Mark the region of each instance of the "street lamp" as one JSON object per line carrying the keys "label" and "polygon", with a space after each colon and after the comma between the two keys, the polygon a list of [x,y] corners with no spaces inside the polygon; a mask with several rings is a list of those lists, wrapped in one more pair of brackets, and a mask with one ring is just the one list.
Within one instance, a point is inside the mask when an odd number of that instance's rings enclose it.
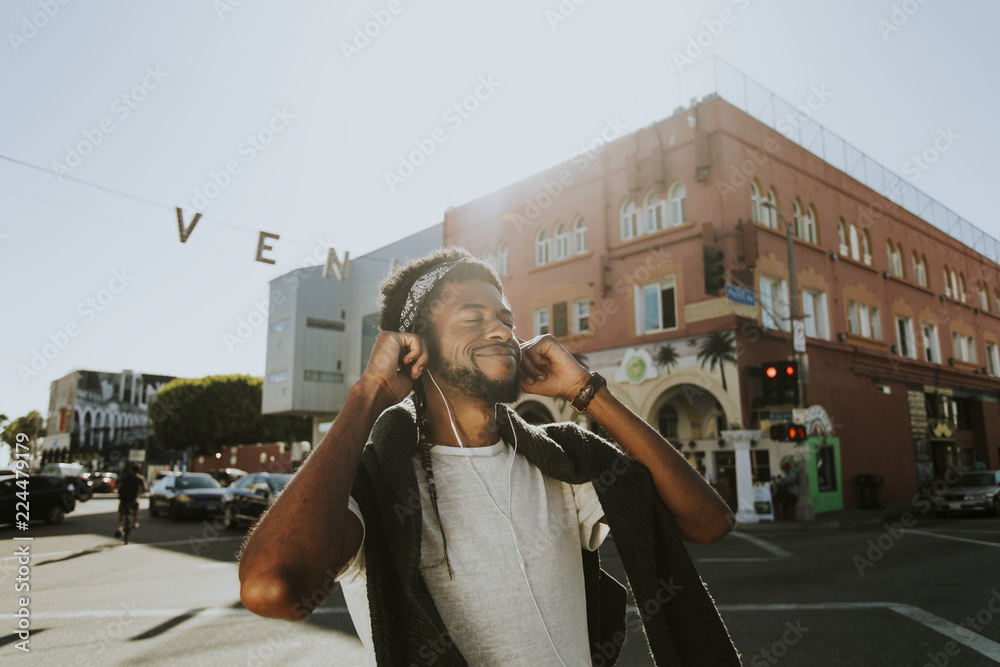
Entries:
{"label": "street lamp", "polygon": [[[792,350],[792,355],[795,362],[800,362],[800,354],[795,350],[794,339],[795,322],[800,319],[798,303],[799,299],[796,276],[794,256],[794,231],[792,227],[773,203],[769,201],[761,203],[763,207],[773,210],[785,225],[789,271],[790,320],[793,335]],[[800,464],[798,479],[799,489],[799,497],[796,507],[796,520],[807,521],[815,519],[815,509],[809,496],[806,466],[809,456],[807,447],[803,446],[797,454]],[[802,387],[802,374],[805,364],[797,363],[800,372],[796,373],[797,395],[796,408],[804,408],[804,403]]]}

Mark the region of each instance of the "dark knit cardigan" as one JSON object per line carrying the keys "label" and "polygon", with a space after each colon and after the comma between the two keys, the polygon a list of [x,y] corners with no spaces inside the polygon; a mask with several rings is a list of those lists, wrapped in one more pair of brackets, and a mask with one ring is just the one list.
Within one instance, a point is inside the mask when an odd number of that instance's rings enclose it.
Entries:
{"label": "dark knit cardigan", "polygon": [[[599,437],[569,422],[539,427],[528,425],[509,406],[497,405],[499,436],[513,444],[512,426],[517,432],[517,452],[547,475],[570,484],[593,482],[640,613],[651,654],[659,665],[735,666],[742,663],[715,605],[679,537],[672,516],[659,497],[648,470]],[[364,542],[374,652],[379,666],[468,664],[452,641],[420,572],[422,517],[416,475],[412,461],[416,433],[413,403],[408,400],[384,412],[375,422],[351,491],[364,516],[366,531]],[[600,568],[599,553],[583,550],[590,649],[595,665],[613,665],[624,641],[626,589]]]}

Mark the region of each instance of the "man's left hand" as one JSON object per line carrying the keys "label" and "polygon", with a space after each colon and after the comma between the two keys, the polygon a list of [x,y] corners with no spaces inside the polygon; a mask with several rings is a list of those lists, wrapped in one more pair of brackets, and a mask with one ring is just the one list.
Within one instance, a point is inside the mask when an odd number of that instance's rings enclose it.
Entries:
{"label": "man's left hand", "polygon": [[524,392],[545,396],[562,398],[568,401],[573,401],[590,378],[590,373],[550,334],[545,334],[526,341],[518,340],[521,349],[520,386]]}

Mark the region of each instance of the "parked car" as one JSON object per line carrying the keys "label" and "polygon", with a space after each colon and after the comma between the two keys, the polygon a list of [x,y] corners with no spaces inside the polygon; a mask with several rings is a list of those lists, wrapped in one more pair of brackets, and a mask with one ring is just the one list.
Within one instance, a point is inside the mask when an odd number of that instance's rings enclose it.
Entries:
{"label": "parked car", "polygon": [[217,513],[221,507],[223,488],[212,476],[205,473],[182,473],[166,476],[154,484],[149,495],[149,511],[151,516],[156,517],[162,512],[175,520],[187,515]]}
{"label": "parked car", "polygon": [[253,473],[240,478],[225,490],[223,496],[223,524],[226,529],[234,529],[256,521],[276,499],[291,478],[292,473]]}
{"label": "parked car", "polygon": [[932,496],[935,512],[940,515],[946,514],[950,512],[975,512],[992,511],[1000,516],[1000,471],[976,471],[963,473],[954,485],[950,486],[943,494]]}
{"label": "parked car", "polygon": [[246,476],[247,472],[243,470],[235,468],[224,468],[222,469],[212,470],[208,472],[219,481],[222,486],[227,487],[237,480]]}
{"label": "parked car", "polygon": [[18,512],[24,511],[24,505],[18,506],[27,498],[29,521],[41,519],[49,523],[57,524],[63,521],[65,514],[73,511],[77,503],[72,483],[67,477],[37,474],[17,477],[7,476],[0,478],[0,523],[16,523]]}
{"label": "parked car", "polygon": [[117,473],[111,472],[96,472],[88,474],[91,482],[91,488],[94,493],[112,493],[116,491],[117,485]]}
{"label": "parked car", "polygon": [[85,502],[91,498],[93,494],[93,484],[89,477],[89,473],[84,465],[77,463],[49,463],[43,467],[40,474],[47,475],[55,475],[64,477],[68,479],[72,482],[76,497],[80,502]]}

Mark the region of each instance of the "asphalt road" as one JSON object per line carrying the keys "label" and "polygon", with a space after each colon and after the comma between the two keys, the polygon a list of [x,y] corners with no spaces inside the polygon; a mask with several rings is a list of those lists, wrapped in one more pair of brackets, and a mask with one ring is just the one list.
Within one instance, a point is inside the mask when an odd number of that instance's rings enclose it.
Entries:
{"label": "asphalt road", "polygon": [[[235,559],[242,535],[219,532],[210,521],[151,519],[142,504],[141,525],[128,546],[113,538],[116,500],[99,497],[83,504],[58,527],[34,522],[28,531],[0,528],[0,661],[12,665],[317,665],[364,665],[363,653],[338,589],[307,622],[297,624],[258,618],[240,607]],[[737,533],[710,547],[691,547],[690,551],[747,665],[818,666],[1000,665],[1000,518],[941,519],[928,517],[904,532],[877,526],[846,530]],[[30,596],[30,653],[18,650],[15,629],[19,596]],[[619,665],[651,665],[641,636],[628,637]],[[30,547],[29,593],[18,592],[17,548]],[[621,573],[611,544],[601,549],[606,568]]]}

